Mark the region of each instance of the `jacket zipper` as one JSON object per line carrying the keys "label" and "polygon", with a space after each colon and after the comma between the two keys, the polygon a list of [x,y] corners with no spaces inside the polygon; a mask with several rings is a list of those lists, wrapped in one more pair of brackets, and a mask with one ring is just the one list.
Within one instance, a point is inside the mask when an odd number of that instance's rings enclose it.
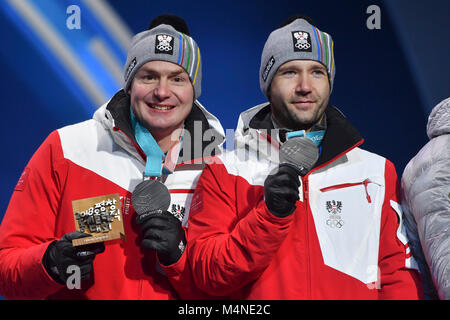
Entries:
{"label": "jacket zipper", "polygon": [[368,178],[364,180],[365,181],[354,183],[347,183],[331,186],[320,189],[321,192],[326,192],[334,190],[346,188],[361,185],[363,185],[365,189],[366,194],[366,198],[368,202],[369,203],[373,202],[372,201],[370,196],[368,192],[368,188],[367,187],[369,183],[375,183]]}
{"label": "jacket zipper", "polygon": [[307,278],[307,299],[311,299],[311,276],[310,272],[311,268],[310,255],[309,234],[309,225],[308,221],[310,214],[312,215],[309,205],[308,192],[308,179],[309,175],[308,175],[303,178],[304,193],[304,204],[306,205],[307,213],[305,223],[306,232],[305,233],[305,239],[307,252],[306,259],[307,260],[306,264],[307,268],[306,272]]}
{"label": "jacket zipper", "polygon": [[[307,262],[306,264],[307,268],[306,272],[307,276],[307,299],[311,299],[312,295],[312,281],[310,272],[312,268],[311,265],[310,252],[309,237],[308,228],[309,230],[308,216],[310,215],[313,220],[312,211],[309,204],[308,193],[308,179],[311,174],[312,173],[334,161],[358,146],[363,143],[364,139],[362,139],[352,147],[329,161],[324,163],[319,166],[314,168],[303,178],[304,196],[304,202],[306,206],[307,213],[306,220],[306,233],[305,231],[306,239],[306,248],[307,254],[306,258]],[[339,185],[327,187],[319,190],[323,192],[334,190],[333,187],[342,188],[339,186],[347,187],[348,184],[342,184],[344,185]],[[367,198],[370,204],[371,199],[367,191],[367,184],[372,181],[366,179],[367,181],[365,185],[363,180],[363,182],[355,184],[356,185],[362,184],[366,186],[365,187]]]}

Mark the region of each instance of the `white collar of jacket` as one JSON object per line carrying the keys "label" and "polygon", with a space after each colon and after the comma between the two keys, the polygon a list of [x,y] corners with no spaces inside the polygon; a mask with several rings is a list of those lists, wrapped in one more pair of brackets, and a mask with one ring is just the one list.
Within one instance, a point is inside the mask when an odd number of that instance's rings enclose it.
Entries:
{"label": "white collar of jacket", "polygon": [[[251,108],[241,113],[238,122],[235,135],[235,144],[237,148],[244,146],[257,153],[259,157],[263,156],[270,161],[278,162],[278,154],[279,144],[276,137],[273,140],[270,134],[278,134],[278,130],[273,128],[270,118],[270,114],[271,110],[269,101]],[[329,105],[325,110],[327,123],[326,124],[327,130],[322,142],[322,153],[314,167],[318,167],[330,162],[353,148],[362,144],[364,140],[356,128],[352,125],[338,108]],[[262,138],[269,142],[266,147],[261,148]],[[265,137],[267,133],[269,137]]]}
{"label": "white collar of jacket", "polygon": [[[110,131],[115,143],[137,158],[142,159],[145,155],[138,146],[131,125],[129,113],[130,102],[129,98],[122,89],[107,102],[100,107],[93,115],[93,119],[100,122],[104,127]],[[225,137],[224,130],[219,120],[214,115],[207,111],[205,107],[197,100],[195,99],[192,110],[185,122],[185,130],[189,130],[192,138],[194,138],[193,121],[202,121],[202,138],[204,132],[209,129],[213,129],[213,136],[220,140],[216,142],[221,152]],[[185,162],[191,160],[198,159],[193,151],[190,152],[192,156],[188,159],[180,154],[179,162]],[[212,141],[202,141],[202,152]],[[192,149],[195,149],[192,143]]]}

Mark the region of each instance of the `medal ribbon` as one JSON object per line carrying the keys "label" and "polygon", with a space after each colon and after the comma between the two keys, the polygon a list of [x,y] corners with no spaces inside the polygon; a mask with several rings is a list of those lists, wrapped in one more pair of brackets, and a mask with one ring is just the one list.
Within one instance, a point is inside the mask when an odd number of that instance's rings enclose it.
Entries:
{"label": "medal ribbon", "polygon": [[322,141],[325,134],[325,130],[307,132],[304,130],[298,130],[300,131],[295,131],[287,132],[286,136],[288,140],[289,139],[295,137],[305,137],[309,139],[315,143],[317,147],[319,147]]}
{"label": "medal ribbon", "polygon": [[182,136],[180,138],[174,146],[168,151],[166,156],[161,149],[156,141],[148,130],[137,121],[131,108],[130,109],[130,114],[131,122],[135,137],[138,144],[146,155],[146,164],[144,173],[144,177],[161,177],[161,175],[166,175],[171,174],[174,170],[178,159],[179,151],[181,146]]}

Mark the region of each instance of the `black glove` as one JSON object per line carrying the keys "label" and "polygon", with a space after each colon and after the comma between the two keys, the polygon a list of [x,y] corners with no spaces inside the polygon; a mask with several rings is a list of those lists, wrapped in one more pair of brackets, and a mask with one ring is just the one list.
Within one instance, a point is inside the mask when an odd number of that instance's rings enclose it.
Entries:
{"label": "black glove", "polygon": [[167,211],[155,214],[142,219],[138,215],[137,220],[137,224],[141,226],[141,233],[143,237],[142,243],[142,247],[155,250],[161,263],[165,265],[169,265],[178,261],[184,251],[184,247],[186,243],[185,234],[180,221],[170,213]]}
{"label": "black glove", "polygon": [[66,284],[67,278],[71,275],[67,273],[67,268],[72,265],[76,265],[80,268],[81,278],[81,282],[89,279],[93,267],[92,265],[96,254],[103,252],[105,249],[104,243],[96,243],[74,247],[71,240],[85,237],[89,237],[91,235],[77,231],[74,232],[65,234],[60,240],[52,242],[48,247],[43,258],[43,264],[49,275],[57,282],[61,284]]}
{"label": "black glove", "polygon": [[296,207],[295,203],[299,198],[299,188],[301,185],[300,179],[298,173],[292,168],[288,166],[280,165],[274,174],[269,174],[266,179],[264,185],[264,199],[267,207],[271,213],[278,217],[285,217],[291,214],[295,211]]}

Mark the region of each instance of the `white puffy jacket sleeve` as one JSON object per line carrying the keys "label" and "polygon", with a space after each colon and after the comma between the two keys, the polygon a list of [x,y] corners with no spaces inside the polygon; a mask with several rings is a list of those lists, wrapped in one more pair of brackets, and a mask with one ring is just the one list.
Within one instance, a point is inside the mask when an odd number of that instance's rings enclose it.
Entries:
{"label": "white puffy jacket sleeve", "polygon": [[[404,208],[406,224],[412,234],[416,233],[416,240],[418,235],[425,259],[431,273],[431,277],[438,292],[440,299],[450,299],[450,97],[433,108],[428,120],[427,133],[430,140],[407,165],[402,176],[402,185],[403,199],[402,204]],[[412,247],[413,254],[421,255],[420,247],[416,241],[416,248]]]}

